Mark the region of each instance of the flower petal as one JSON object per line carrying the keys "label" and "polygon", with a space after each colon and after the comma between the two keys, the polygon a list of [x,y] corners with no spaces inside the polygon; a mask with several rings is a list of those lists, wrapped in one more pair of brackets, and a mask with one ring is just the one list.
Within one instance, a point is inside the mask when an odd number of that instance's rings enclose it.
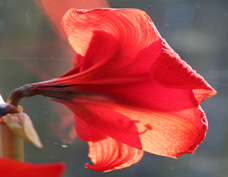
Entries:
{"label": "flower petal", "polygon": [[[152,153],[165,156],[176,157],[181,154],[186,153],[192,153],[204,138],[207,127],[206,119],[204,114],[201,110],[196,101],[192,91],[185,89],[164,88],[154,81],[148,78],[147,82],[143,82],[135,84],[109,85],[90,85],[82,86],[81,88],[84,92],[84,96],[80,90],[80,86],[71,87],[69,91],[77,90],[77,98],[73,99],[53,99],[56,101],[62,102],[67,106],[81,119],[88,123],[91,127],[84,128],[76,119],[76,130],[78,133],[80,139],[87,141],[92,134],[91,130],[94,128],[103,133],[121,142],[133,147]],[[80,133],[84,134],[82,139]],[[141,148],[141,146],[139,142],[143,143]]]}
{"label": "flower petal", "polygon": [[84,141],[88,141],[89,147],[89,152],[88,156],[92,159],[90,160],[95,164],[91,167],[88,163],[84,166],[88,168],[90,168],[89,169],[101,172],[106,172],[131,166],[132,164],[136,163],[141,159],[143,155],[143,151],[119,142],[112,138],[107,136],[96,130],[91,126],[81,119],[76,116],[75,117],[75,127],[79,138]]}
{"label": "flower petal", "polygon": [[79,139],[83,141],[87,141],[90,140],[93,135],[95,131],[95,129],[90,125],[77,116],[76,115],[74,116],[75,120],[75,129],[77,133]]}
{"label": "flower petal", "polygon": [[210,85],[198,74],[185,62],[180,58],[178,54],[174,52],[170,46],[164,41],[163,40],[162,52],[161,56],[155,61],[152,67],[150,72],[150,76],[160,84],[165,87],[175,88],[186,89],[192,89],[196,98],[199,103],[203,101],[206,97],[212,96],[216,94],[216,91],[212,89]]}
{"label": "flower petal", "polygon": [[[74,9],[70,9],[65,15],[63,19],[63,25],[68,35],[72,45],[79,54],[76,58],[77,59],[76,68],[59,78],[40,83],[43,86],[53,84],[52,86],[61,86],[86,84],[91,83],[98,84],[113,84],[131,82],[136,82],[147,77],[153,62],[160,56],[162,43],[159,35],[155,27],[148,16],[142,11],[135,9],[122,9],[118,10],[104,9],[99,9],[87,11],[78,11]],[[33,84],[34,86],[38,84]]]}
{"label": "flower petal", "polygon": [[[100,91],[107,97],[108,94],[110,99],[111,98],[120,104],[112,107],[116,111],[123,109],[122,114],[129,118],[136,123],[140,139],[142,143],[143,150],[160,155],[175,157],[182,153],[192,153],[205,136],[207,125],[205,116],[198,104],[192,91],[187,89],[179,89],[163,87],[152,80],[147,80],[149,81],[133,84],[128,84],[116,85],[111,87],[107,86],[99,86]],[[94,85],[92,90],[98,91]],[[154,144],[158,140],[157,145]]]}
{"label": "flower petal", "polygon": [[24,162],[17,162],[12,160],[0,158],[0,176],[5,177],[48,177],[61,177],[65,169],[65,165],[62,163],[53,163],[41,164],[35,165],[30,163]]}
{"label": "flower petal", "polygon": [[[125,144],[119,142],[114,139],[107,136],[95,130],[93,135],[88,142],[89,146],[89,153],[88,155],[91,159],[94,165],[92,166],[91,167],[88,163],[84,166],[88,168],[90,168],[89,169],[101,172],[107,172],[128,167],[140,161],[143,155],[143,151],[129,146]],[[100,136],[102,140],[97,140]]]}
{"label": "flower petal", "polygon": [[[104,134],[109,136],[120,142],[136,148],[144,150],[148,152],[163,156],[176,157],[184,153],[193,153],[199,144],[204,139],[207,128],[207,122],[204,114],[199,107],[195,107],[195,104],[191,103],[191,99],[187,99],[188,95],[186,91],[186,97],[178,98],[178,97],[171,99],[169,98],[163,101],[157,102],[160,105],[154,108],[148,109],[142,109],[140,103],[138,108],[131,105],[116,104],[116,103],[107,99],[88,97],[88,99],[78,100],[67,100],[64,104],[70,108],[78,117],[82,119],[90,125],[86,128],[76,124],[76,128],[81,127],[77,132],[80,132],[81,128],[85,130],[80,133],[87,132],[83,137],[78,133],[80,140],[88,141],[89,137],[93,135],[92,128],[96,129]],[[171,104],[176,101],[179,106],[183,103],[182,109]],[[180,101],[185,99],[189,101],[182,102]],[[171,105],[166,102],[170,99]],[[150,105],[150,100],[147,100],[148,105]],[[156,99],[152,105],[156,105]],[[161,98],[165,98],[166,94]],[[137,104],[138,99],[134,104]],[[161,106],[165,106],[165,109]],[[89,134],[86,130],[89,130]]]}
{"label": "flower petal", "polygon": [[143,11],[136,9],[105,9],[85,10],[81,10],[71,9],[64,15],[63,19],[62,24],[68,36],[69,41],[75,51],[86,58],[83,68],[84,70],[105,59],[108,60],[118,55],[135,57],[140,50],[148,46],[154,42],[160,39],[156,29],[153,24],[149,17]]}
{"label": "flower petal", "polygon": [[[89,100],[66,100],[68,101],[64,104],[75,113],[77,119],[77,116],[88,124],[93,128],[98,130],[104,134],[109,136],[121,142],[129,145],[139,149],[143,149],[139,138],[138,131],[136,127],[134,122],[127,117],[115,111],[110,103],[110,101],[105,99],[101,97],[94,100],[90,95]],[[76,130],[78,134],[79,138],[85,141],[94,133],[89,131],[86,135],[82,136],[80,130]],[[83,124],[76,119],[76,127],[81,127],[77,123]],[[87,128],[82,132],[84,132],[89,128]],[[83,129],[84,127],[80,128]]]}
{"label": "flower petal", "polygon": [[180,155],[187,153],[194,153],[199,144],[204,139],[207,128],[207,122],[204,113],[199,109],[192,109],[180,111],[178,117],[174,114],[162,112],[152,111],[154,112],[139,110],[134,110],[126,108],[117,108],[116,110],[119,112],[135,121],[137,127],[139,132],[139,136],[142,143],[143,150],[154,154],[176,158]]}
{"label": "flower petal", "polygon": [[42,148],[43,146],[35,129],[30,118],[27,114],[23,113],[17,113],[13,114],[8,114],[3,117],[4,122],[8,125],[8,126],[14,133],[30,143],[35,145],[38,148]]}

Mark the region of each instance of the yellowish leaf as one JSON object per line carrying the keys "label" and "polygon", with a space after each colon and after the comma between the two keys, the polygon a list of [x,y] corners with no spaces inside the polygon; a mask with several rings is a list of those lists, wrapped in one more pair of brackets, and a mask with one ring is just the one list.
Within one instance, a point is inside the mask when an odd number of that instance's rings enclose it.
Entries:
{"label": "yellowish leaf", "polygon": [[[35,145],[38,148],[42,148],[43,146],[36,131],[30,118],[26,113],[24,113],[20,112],[22,113],[8,114],[4,116],[3,115],[3,120],[14,133],[22,138],[28,142]],[[21,111],[22,111],[22,107],[17,108]]]}

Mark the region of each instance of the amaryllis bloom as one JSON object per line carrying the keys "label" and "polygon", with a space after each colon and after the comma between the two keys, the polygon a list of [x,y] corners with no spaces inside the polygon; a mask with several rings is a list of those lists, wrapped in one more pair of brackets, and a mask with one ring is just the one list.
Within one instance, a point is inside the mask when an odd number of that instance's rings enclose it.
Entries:
{"label": "amaryllis bloom", "polygon": [[77,54],[74,65],[74,69],[62,76],[48,81],[27,85],[27,96],[38,94],[65,105],[75,114],[75,127],[78,137],[89,144],[89,156],[94,165],[85,164],[87,168],[98,171],[105,172],[130,166],[141,159],[144,151],[158,155],[176,158],[180,155],[186,153],[193,153],[204,138],[207,128],[207,121],[204,113],[199,105],[204,99],[217,93],[205,82],[205,80],[180,58],[161,37],[156,28],[145,12],[135,9],[105,9],[83,10],[70,9],[63,18],[62,24],[70,43]]}
{"label": "amaryllis bloom", "polygon": [[8,159],[6,159],[0,158],[0,176],[3,177],[61,177],[65,169],[65,165],[62,163],[58,163],[40,164],[33,164],[25,162],[18,162]]}

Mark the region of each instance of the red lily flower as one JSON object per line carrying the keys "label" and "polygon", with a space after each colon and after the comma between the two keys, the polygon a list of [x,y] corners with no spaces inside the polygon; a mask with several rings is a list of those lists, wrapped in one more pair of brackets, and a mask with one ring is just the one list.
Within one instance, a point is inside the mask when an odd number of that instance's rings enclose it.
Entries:
{"label": "red lily flower", "polygon": [[65,169],[65,165],[61,164],[63,163],[59,163],[39,164],[33,164],[25,162],[19,162],[7,159],[4,159],[0,158],[0,176],[5,177],[48,177],[58,177],[62,176],[63,172]]}
{"label": "red lily flower", "polygon": [[67,106],[75,115],[75,127],[79,138],[83,141],[87,141],[89,145],[89,156],[94,164],[94,166],[85,165],[90,169],[103,172],[127,167],[139,161],[142,157],[144,151],[159,155],[175,158],[184,153],[193,153],[204,138],[207,128],[207,121],[204,113],[198,104],[209,96],[213,96],[216,92],[208,85],[204,79],[187,65],[168,45],[161,37],[156,28],[145,12],[135,9],[107,9],[81,10],[71,9],[65,15],[62,22],[70,43],[74,49],[78,53],[75,60],[75,68],[63,76],[47,81],[30,85],[37,93]]}

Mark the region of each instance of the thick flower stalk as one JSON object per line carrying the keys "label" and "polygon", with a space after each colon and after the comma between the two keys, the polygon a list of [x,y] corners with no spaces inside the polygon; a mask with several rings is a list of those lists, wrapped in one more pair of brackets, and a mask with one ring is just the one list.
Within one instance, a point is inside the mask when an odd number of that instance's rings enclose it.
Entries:
{"label": "thick flower stalk", "polygon": [[[204,138],[207,130],[207,120],[199,104],[206,98],[217,94],[205,80],[188,65],[174,52],[160,35],[152,22],[145,12],[135,9],[105,9],[83,10],[70,9],[63,18],[62,24],[70,43],[77,54],[74,65],[74,69],[62,76],[48,81],[26,85],[17,90],[18,94],[13,93],[9,99],[10,103],[17,104],[22,97],[37,95],[42,95],[67,106],[75,115],[75,127],[78,137],[83,141],[87,141],[89,145],[89,156],[94,165],[85,164],[87,168],[98,171],[105,172],[130,166],[141,159],[144,151],[158,155],[176,158],[180,155],[186,153],[193,153]],[[13,95],[17,95],[15,99]]]}

